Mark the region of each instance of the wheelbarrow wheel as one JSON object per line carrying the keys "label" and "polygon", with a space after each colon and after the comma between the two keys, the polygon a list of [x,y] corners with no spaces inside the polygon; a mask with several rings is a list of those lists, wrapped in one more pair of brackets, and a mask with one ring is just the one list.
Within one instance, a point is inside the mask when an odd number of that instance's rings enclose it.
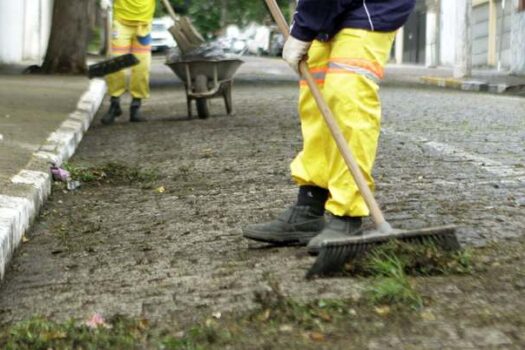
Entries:
{"label": "wheelbarrow wheel", "polygon": [[[207,119],[210,115],[208,101],[206,98],[197,98],[196,101],[198,116],[201,119]],[[195,77],[194,89],[195,87],[195,92],[199,93],[208,91],[207,81],[207,77],[204,75],[199,75]]]}

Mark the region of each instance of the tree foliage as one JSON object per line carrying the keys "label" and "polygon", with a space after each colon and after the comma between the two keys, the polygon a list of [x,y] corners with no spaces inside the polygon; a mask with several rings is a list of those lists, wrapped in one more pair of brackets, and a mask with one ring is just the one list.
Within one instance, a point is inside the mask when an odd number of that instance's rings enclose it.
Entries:
{"label": "tree foliage", "polygon": [[[177,13],[188,15],[192,20],[201,33],[212,36],[229,24],[235,24],[240,26],[244,26],[253,21],[260,23],[270,22],[271,18],[263,0],[169,0]],[[279,0],[278,2],[286,16],[289,16],[290,2],[295,3],[295,0]],[[161,0],[157,0],[158,4],[157,9],[158,16],[164,12],[163,6]]]}

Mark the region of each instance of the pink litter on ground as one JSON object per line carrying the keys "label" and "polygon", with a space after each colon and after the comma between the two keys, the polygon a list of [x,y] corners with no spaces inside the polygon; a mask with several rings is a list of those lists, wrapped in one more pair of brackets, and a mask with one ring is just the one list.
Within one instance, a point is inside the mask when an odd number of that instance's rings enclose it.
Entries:
{"label": "pink litter on ground", "polygon": [[50,169],[54,180],[56,181],[60,181],[65,182],[70,178],[70,173],[66,170],[56,166],[52,166]]}
{"label": "pink litter on ground", "polygon": [[108,325],[106,324],[104,319],[103,316],[98,313],[95,313],[87,322],[86,320],[86,325],[90,328],[97,328],[101,326],[106,327],[108,327]]}

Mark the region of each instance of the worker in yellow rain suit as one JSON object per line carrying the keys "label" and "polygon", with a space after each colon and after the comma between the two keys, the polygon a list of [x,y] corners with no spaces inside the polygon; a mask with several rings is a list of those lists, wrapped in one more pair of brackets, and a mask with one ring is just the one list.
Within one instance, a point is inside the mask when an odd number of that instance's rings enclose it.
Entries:
{"label": "worker in yellow rain suit", "polygon": [[[141,63],[131,68],[131,72],[129,84],[129,91],[132,97],[130,109],[130,121],[137,122],[146,120],[140,114],[141,100],[149,97],[149,72],[151,64],[151,35],[152,21],[155,10],[156,0],[113,0],[113,23],[112,56],[118,56],[130,53],[134,54]],[[109,111],[102,117],[102,124],[112,124],[117,116],[121,116],[120,98],[128,89],[125,71],[120,71],[107,76],[107,83],[111,101]]]}
{"label": "worker in yellow rain suit", "polygon": [[[346,139],[371,189],[375,186],[371,174],[375,159],[380,129],[381,110],[377,87],[384,74],[384,66],[389,58],[396,30],[405,23],[415,4],[415,0],[341,0],[327,1],[299,0],[290,35],[283,49],[283,57],[294,70],[298,71],[299,62],[306,57],[309,68]],[[279,245],[294,244],[307,244],[309,253],[318,253],[322,241],[359,234],[363,217],[369,215],[369,211],[337,147],[306,83],[302,81],[300,85],[299,111],[303,137],[303,149],[291,164],[291,174],[299,188],[298,201],[276,219],[269,222],[248,226],[242,231],[245,238]],[[325,209],[329,220],[325,222]]]}

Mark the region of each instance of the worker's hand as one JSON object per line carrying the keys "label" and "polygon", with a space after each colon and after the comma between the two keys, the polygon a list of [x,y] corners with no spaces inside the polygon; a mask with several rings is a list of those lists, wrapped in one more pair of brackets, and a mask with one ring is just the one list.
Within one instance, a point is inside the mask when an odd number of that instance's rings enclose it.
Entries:
{"label": "worker's hand", "polygon": [[311,42],[307,42],[297,39],[290,35],[284,45],[283,50],[282,57],[290,66],[295,71],[299,74],[299,64],[306,56],[309,49],[311,45]]}

